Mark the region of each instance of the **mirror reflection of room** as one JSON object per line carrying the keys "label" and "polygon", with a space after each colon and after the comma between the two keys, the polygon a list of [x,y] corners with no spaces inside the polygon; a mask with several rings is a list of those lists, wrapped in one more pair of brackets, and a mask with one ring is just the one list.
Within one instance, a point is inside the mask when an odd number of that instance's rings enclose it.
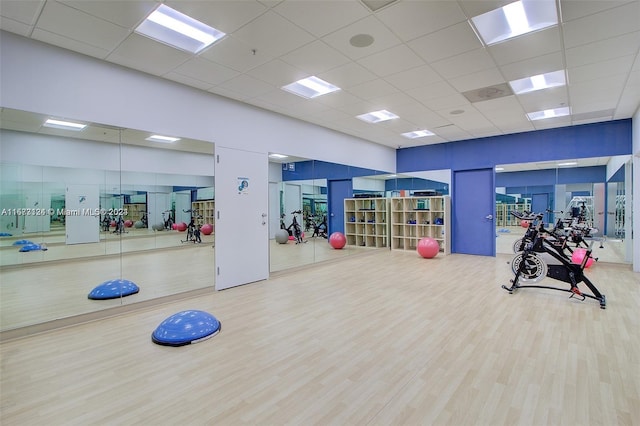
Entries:
{"label": "mirror reflection of room", "polygon": [[586,247],[592,244],[594,256],[598,261],[618,263],[630,263],[631,239],[624,238],[630,234],[629,205],[624,194],[629,192],[631,183],[629,177],[631,165],[629,156],[610,157],[537,163],[500,165],[496,167],[496,252],[504,254],[514,254],[513,244],[521,237],[529,223],[514,216],[512,212],[526,212],[541,213],[546,227],[566,238],[571,247]]}

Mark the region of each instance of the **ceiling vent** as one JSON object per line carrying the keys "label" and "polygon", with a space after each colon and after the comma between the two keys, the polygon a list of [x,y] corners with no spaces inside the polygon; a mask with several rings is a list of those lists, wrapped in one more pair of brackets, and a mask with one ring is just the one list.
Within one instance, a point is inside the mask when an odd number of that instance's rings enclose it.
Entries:
{"label": "ceiling vent", "polygon": [[370,11],[375,12],[393,3],[397,2],[397,0],[361,0],[361,1]]}
{"label": "ceiling vent", "polygon": [[472,103],[486,101],[496,99],[503,97],[510,96],[514,94],[510,86],[506,83],[502,83],[502,84],[476,89],[461,93]]}

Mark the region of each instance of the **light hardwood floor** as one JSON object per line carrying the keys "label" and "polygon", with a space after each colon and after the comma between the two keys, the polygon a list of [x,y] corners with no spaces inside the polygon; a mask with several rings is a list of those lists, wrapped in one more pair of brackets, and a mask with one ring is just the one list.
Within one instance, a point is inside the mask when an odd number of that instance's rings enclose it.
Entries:
{"label": "light hardwood floor", "polygon": [[[625,265],[598,263],[587,275],[607,297],[608,307],[602,311],[596,301],[569,299],[567,293],[525,288],[512,295],[499,288],[511,278],[508,254],[489,257],[454,255],[423,259],[411,252],[372,250],[340,260],[275,274],[269,280],[88,323],[1,343],[0,405],[2,426],[61,425],[312,425],[418,425],[639,425],[640,417],[640,276]],[[150,336],[157,325],[175,312],[197,308],[214,314],[223,323],[220,335],[193,345],[175,348],[152,344]],[[546,278],[548,285],[563,284]]]}

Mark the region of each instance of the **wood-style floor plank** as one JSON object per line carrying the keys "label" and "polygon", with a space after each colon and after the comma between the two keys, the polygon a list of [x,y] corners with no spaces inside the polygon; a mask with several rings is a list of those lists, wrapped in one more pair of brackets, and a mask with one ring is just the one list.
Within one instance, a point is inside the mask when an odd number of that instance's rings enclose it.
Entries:
{"label": "wood-style floor plank", "polygon": [[[598,263],[587,274],[608,299],[605,311],[593,300],[568,299],[568,293],[526,288],[511,295],[499,287],[511,279],[509,256],[487,257],[452,255],[426,260],[413,253],[379,250],[272,276],[268,281],[165,304],[111,318],[5,342],[1,346],[0,419],[3,426],[115,424],[197,425],[288,424],[413,425],[417,424],[466,425],[640,425],[640,276],[625,265]],[[166,317],[184,309],[202,309],[215,315],[222,323],[222,332],[209,340],[176,349],[152,344],[150,334]],[[544,284],[564,286],[559,282],[546,278]]]}

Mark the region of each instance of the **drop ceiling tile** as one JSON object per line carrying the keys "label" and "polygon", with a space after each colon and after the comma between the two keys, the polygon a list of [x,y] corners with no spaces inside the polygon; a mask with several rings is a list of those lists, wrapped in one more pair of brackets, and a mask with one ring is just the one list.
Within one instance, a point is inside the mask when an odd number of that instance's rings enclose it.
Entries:
{"label": "drop ceiling tile", "polygon": [[562,21],[566,22],[592,15],[633,2],[635,0],[611,0],[601,1],[565,0],[561,0],[560,3],[562,14]]}
{"label": "drop ceiling tile", "polygon": [[317,75],[322,79],[331,83],[343,89],[347,89],[349,88],[377,78],[377,76],[362,66],[354,62],[352,62]]}
{"label": "drop ceiling tile", "polygon": [[562,52],[561,51],[558,51],[512,63],[501,66],[501,71],[507,81],[510,81],[541,74],[565,69]]}
{"label": "drop ceiling tile", "polygon": [[273,91],[274,87],[271,85],[248,75],[240,75],[230,80],[228,80],[211,90],[217,92],[219,87],[221,89],[220,93],[225,90],[245,96],[253,98],[262,96],[267,93]]}
{"label": "drop ceiling tile", "polygon": [[427,34],[432,33],[450,26],[466,21],[466,17],[457,2],[449,1],[400,1],[376,13],[377,18],[387,26],[404,41],[408,41]]}
{"label": "drop ceiling tile", "polygon": [[531,92],[517,96],[517,98],[526,112],[531,112],[574,105],[569,103],[569,95],[566,87],[557,87],[548,89]]}
{"label": "drop ceiling tile", "polygon": [[204,58],[240,72],[245,72],[256,67],[272,60],[274,56],[266,54],[266,52],[256,50],[254,53],[252,47],[236,38],[232,35],[228,35],[203,51],[200,56]]}
{"label": "drop ceiling tile", "polygon": [[310,101],[301,97],[282,90],[273,89],[269,91],[253,98],[252,97],[252,102],[262,101],[267,102],[274,106],[277,106],[284,109],[288,115],[292,115],[299,105],[302,105],[308,101]]}
{"label": "drop ceiling tile", "polygon": [[[388,49],[401,43],[398,37],[392,33],[389,29],[373,16],[369,16],[346,27],[327,35],[322,38],[329,45],[338,50],[350,58],[356,60],[372,54],[378,52]],[[356,47],[350,44],[351,37],[361,34],[367,34],[372,36],[374,40],[370,46],[366,47]]]}
{"label": "drop ceiling tile", "polygon": [[443,60],[432,63],[431,67],[441,75],[444,75],[451,79],[489,69],[496,67],[495,63],[485,48],[479,48]]}
{"label": "drop ceiling tile", "polygon": [[485,115],[489,115],[493,113],[497,114],[501,114],[510,111],[520,111],[524,114],[521,104],[516,96],[507,96],[503,97],[489,100],[473,104],[473,107],[478,111]]}
{"label": "drop ceiling tile", "polygon": [[399,92],[396,88],[385,81],[381,79],[375,79],[356,86],[349,88],[349,92],[362,99],[369,100],[376,98]]}
{"label": "drop ceiling tile", "polygon": [[314,101],[335,109],[342,111],[348,110],[351,105],[361,105],[364,101],[358,97],[351,93],[345,90],[341,90],[337,92],[330,93],[326,95],[315,98]]}
{"label": "drop ceiling tile", "polygon": [[564,42],[565,48],[570,48],[633,32],[640,31],[640,2],[635,1],[626,5],[571,21],[563,24]]}
{"label": "drop ceiling tile", "polygon": [[452,57],[462,53],[474,50],[483,47],[468,21],[463,22],[421,37],[408,42],[408,46],[424,59],[428,64],[432,64],[443,59]]}
{"label": "drop ceiling tile", "polygon": [[419,101],[428,106],[427,103],[429,100],[445,96],[451,96],[459,93],[447,82],[443,81],[439,81],[425,86],[415,88],[411,91],[410,95]]}
{"label": "drop ceiling tile", "polygon": [[447,141],[472,139],[474,137],[466,131],[465,131],[452,124],[446,126],[438,128],[433,130],[437,135]]}
{"label": "drop ceiling tile", "polygon": [[133,29],[154,10],[158,7],[158,2],[141,0],[133,1],[98,1],[76,0],[59,0],[57,1],[75,9],[80,10],[95,17],[118,25],[127,28]]}
{"label": "drop ceiling tile", "polygon": [[218,86],[208,89],[208,92],[225,97],[226,98],[237,100],[243,102],[248,102],[252,94],[240,93],[231,89]]}
{"label": "drop ceiling tile", "polygon": [[195,57],[185,62],[173,70],[173,73],[175,73],[189,77],[208,84],[207,88],[213,85],[217,85],[238,75],[239,73],[231,69],[199,57]]}
{"label": "drop ceiling tile", "polygon": [[91,15],[56,2],[47,2],[44,7],[37,24],[39,29],[62,36],[68,39],[76,40],[85,44],[102,49],[111,50],[120,44],[131,33],[128,29],[95,17]]}
{"label": "drop ceiling tile", "polygon": [[29,37],[32,31],[32,26],[25,24],[21,22],[4,17],[0,16],[0,28],[4,31],[6,31],[20,35],[25,37]]}
{"label": "drop ceiling tile", "polygon": [[314,40],[311,34],[296,26],[272,11],[268,11],[253,21],[233,33],[235,37],[259,52],[263,51],[268,55],[276,57],[292,51]]}
{"label": "drop ceiling tile", "polygon": [[389,49],[379,52],[358,60],[358,63],[379,76],[386,76],[405,71],[424,65],[424,61],[405,45],[399,45]]}
{"label": "drop ceiling tile", "polygon": [[425,106],[435,111],[450,110],[457,109],[466,107],[471,104],[463,95],[459,94],[454,94],[456,95],[447,96],[431,99],[427,102],[424,102]]}
{"label": "drop ceiling tile", "polygon": [[207,91],[212,88],[212,84],[207,82],[202,81],[185,75],[176,73],[171,71],[162,76],[165,78],[182,84],[203,90]]}
{"label": "drop ceiling tile", "polygon": [[11,20],[30,26],[34,26],[45,3],[45,0],[32,1],[16,0],[3,0],[0,9],[0,16],[8,18]]}
{"label": "drop ceiling tile", "polygon": [[164,75],[192,57],[191,55],[179,50],[134,33],[132,34],[121,44],[106,58],[108,61],[139,70],[155,75]]}
{"label": "drop ceiling tile", "polygon": [[500,84],[506,82],[497,68],[492,68],[455,78],[449,80],[449,83],[457,90],[461,92]]}
{"label": "drop ceiling tile", "polygon": [[612,59],[618,57],[637,54],[640,43],[640,31],[634,32],[611,38],[577,46],[572,48],[566,49],[566,60],[568,69],[596,62]]}
{"label": "drop ceiling tile", "polygon": [[568,74],[571,84],[597,79],[603,77],[612,76],[620,74],[627,74],[631,71],[636,55],[620,57],[614,59],[602,61],[568,69]]}
{"label": "drop ceiling tile", "polygon": [[328,1],[284,1],[277,5],[273,10],[295,24],[304,28],[316,37],[322,37],[330,33],[338,30],[368,16],[369,12],[364,5],[356,1]]}
{"label": "drop ceiling tile", "polygon": [[428,65],[425,65],[387,76],[385,80],[399,89],[405,91],[409,91],[414,88],[424,86],[441,81],[443,81],[442,77],[434,71],[432,67]]}
{"label": "drop ceiling tile", "polygon": [[317,40],[282,56],[282,60],[312,75],[316,75],[347,63],[351,61],[344,55],[335,49],[329,46],[321,40]]}
{"label": "drop ceiling tile", "polygon": [[80,41],[74,39],[70,39],[66,37],[36,28],[31,35],[33,39],[37,40],[57,46],[73,51],[86,55],[102,59],[106,58],[110,51],[106,49],[101,48],[86,44]]}
{"label": "drop ceiling tile", "polygon": [[268,83],[275,87],[279,88],[283,86],[294,82],[304,78],[309,77],[309,73],[308,73],[288,64],[282,60],[276,59],[259,66],[246,73],[248,75],[260,80]]}
{"label": "drop ceiling tile", "polygon": [[512,2],[512,0],[484,0],[480,1],[476,0],[459,0],[458,2],[463,10],[467,17],[472,18],[493,10],[500,8]]}
{"label": "drop ceiling tile", "polygon": [[232,1],[213,1],[191,0],[169,0],[164,2],[169,6],[208,25],[228,34],[231,34],[260,16],[267,11],[267,8],[262,4],[254,0]]}
{"label": "drop ceiling tile", "polygon": [[488,47],[490,53],[499,66],[513,63],[561,51],[562,46],[559,28],[557,26],[525,35],[494,45]]}

